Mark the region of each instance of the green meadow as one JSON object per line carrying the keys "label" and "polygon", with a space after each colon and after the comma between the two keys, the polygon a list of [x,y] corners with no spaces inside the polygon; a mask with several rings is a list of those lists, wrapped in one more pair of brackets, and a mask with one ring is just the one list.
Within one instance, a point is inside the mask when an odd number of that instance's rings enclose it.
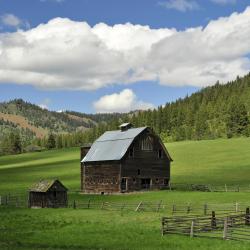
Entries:
{"label": "green meadow", "polygon": [[[167,212],[158,212],[110,211],[98,209],[43,209],[7,208],[1,207],[0,212],[0,249],[112,249],[116,250],[121,249],[216,249],[224,249],[230,250],[241,249],[250,249],[249,243],[195,238],[191,239],[184,236],[169,235],[162,237],[160,230],[161,225],[160,220]],[[31,184],[42,178],[59,178],[68,188],[75,192],[70,192],[70,201],[84,202],[90,199],[94,201],[102,201],[136,203],[143,201],[170,203],[183,204],[189,203],[202,206],[204,203],[225,204],[238,202],[250,204],[250,192],[207,192],[155,191],[116,195],[84,195],[77,192],[80,186],[80,174],[79,157],[80,153],[78,147],[69,149],[57,150],[11,156],[0,157],[0,195],[9,193],[20,194],[25,194]],[[165,144],[174,160],[171,169],[172,183],[192,183],[215,184],[219,185],[230,184],[249,186],[250,182],[250,139],[245,138],[199,141],[188,141]]]}

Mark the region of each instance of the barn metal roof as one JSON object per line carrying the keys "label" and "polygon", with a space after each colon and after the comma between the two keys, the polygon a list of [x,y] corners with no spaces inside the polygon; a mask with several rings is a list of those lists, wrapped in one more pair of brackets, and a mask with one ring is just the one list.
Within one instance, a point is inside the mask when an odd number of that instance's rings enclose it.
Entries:
{"label": "barn metal roof", "polygon": [[108,131],[106,132],[95,141],[85,157],[83,158],[82,162],[87,162],[106,161],[110,161],[121,160],[127,151],[129,147],[135,138],[137,136],[148,127],[141,127],[139,128],[131,128],[125,131],[118,130],[114,131]]}
{"label": "barn metal roof", "polygon": [[50,188],[55,182],[59,182],[67,191],[67,187],[66,189],[59,180],[55,179],[50,180],[46,179],[42,180],[40,180],[40,181],[34,184],[30,187],[29,191],[34,192],[47,192]]}

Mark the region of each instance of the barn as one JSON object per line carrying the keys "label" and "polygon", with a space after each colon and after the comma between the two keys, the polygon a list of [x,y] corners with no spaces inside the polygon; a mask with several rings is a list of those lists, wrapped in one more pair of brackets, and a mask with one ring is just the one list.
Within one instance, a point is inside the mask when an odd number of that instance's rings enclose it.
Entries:
{"label": "barn", "polygon": [[86,145],[81,148],[81,190],[86,193],[97,193],[97,194],[129,192],[133,191],[155,189],[163,189],[168,187],[170,179],[170,164],[172,159],[160,138],[154,132],[150,127],[145,127],[133,128],[132,124],[125,123],[121,125],[119,130],[106,132],[102,135],[91,145]]}
{"label": "barn", "polygon": [[56,180],[41,180],[30,187],[29,192],[29,207],[54,208],[63,207],[66,207],[68,202],[67,197],[67,189],[59,180],[55,179]]}

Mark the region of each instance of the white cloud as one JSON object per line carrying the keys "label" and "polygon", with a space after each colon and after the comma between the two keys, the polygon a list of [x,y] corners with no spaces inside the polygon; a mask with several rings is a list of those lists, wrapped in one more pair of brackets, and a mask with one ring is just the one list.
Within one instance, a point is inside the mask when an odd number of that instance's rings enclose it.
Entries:
{"label": "white cloud", "polygon": [[197,2],[193,0],[167,0],[169,1],[160,2],[158,3],[162,6],[168,9],[174,9],[183,12],[195,10],[199,9],[199,6]]}
{"label": "white cloud", "polygon": [[22,27],[28,29],[30,28],[30,25],[28,21],[23,20],[19,18],[13,14],[8,13],[3,15],[0,18],[1,22],[3,25],[17,28],[21,28]]}
{"label": "white cloud", "polygon": [[124,112],[128,112],[132,110],[145,110],[154,108],[153,104],[144,102],[138,99],[134,92],[130,89],[125,89],[119,93],[114,93],[110,95],[106,95],[102,97],[93,104],[94,107],[97,113],[107,113],[118,112],[122,113]]}
{"label": "white cloud", "polygon": [[212,2],[218,4],[223,5],[232,4],[236,4],[237,2],[237,0],[211,0]]}
{"label": "white cloud", "polygon": [[0,33],[0,83],[30,84],[42,89],[64,89],[95,90],[107,86],[117,84],[130,84],[139,81],[156,81],[163,85],[179,86],[188,85],[203,87],[213,84],[217,81],[226,82],[249,72],[250,68],[250,61],[248,56],[250,52],[250,7],[241,13],[234,13],[230,16],[210,21],[206,27],[198,27],[180,31],[166,28],[158,29],[152,29],[148,26],[134,25],[129,23],[110,26],[100,23],[91,28],[86,22],[78,22],[67,19],[57,18],[26,31],[19,30],[12,33]]}
{"label": "white cloud", "polygon": [[41,104],[38,105],[39,107],[43,109],[47,109],[48,110],[49,109],[49,105],[51,102],[52,101],[48,98],[47,98],[43,100]]}
{"label": "white cloud", "polygon": [[4,25],[17,27],[22,24],[22,20],[20,19],[16,16],[12,14],[3,14],[5,15],[1,16],[1,20]]}

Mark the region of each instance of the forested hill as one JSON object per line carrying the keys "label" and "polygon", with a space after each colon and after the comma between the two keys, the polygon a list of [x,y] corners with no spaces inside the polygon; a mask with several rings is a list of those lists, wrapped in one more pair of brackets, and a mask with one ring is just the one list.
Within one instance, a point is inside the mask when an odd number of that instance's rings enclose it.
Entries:
{"label": "forested hill", "polygon": [[240,135],[250,136],[250,73],[242,78],[237,77],[237,79],[224,85],[218,83],[211,87],[205,88],[195,93],[190,96],[162,106],[157,109],[152,111],[140,112],[131,118],[131,122],[136,126],[147,125],[153,127],[158,134],[166,141],[211,139],[223,137],[242,136]]}
{"label": "forested hill", "polygon": [[228,138],[240,136],[250,136],[250,73],[242,78],[237,77],[237,80],[223,84],[217,83],[211,87],[207,87],[195,93],[190,96],[171,103],[168,103],[153,110],[132,112],[128,114],[114,114],[108,118],[106,116],[106,123],[97,123],[99,125],[82,134],[72,134],[71,145],[79,145],[85,142],[91,142],[107,130],[111,130],[118,129],[118,125],[124,122],[131,122],[135,127],[146,126],[152,127],[159,136],[166,142],[172,141],[189,140],[214,139],[219,138]]}
{"label": "forested hill", "polygon": [[[171,103],[168,103],[153,110],[143,111],[136,111],[125,114],[113,113],[115,114],[84,114],[72,111],[66,111],[62,113],[52,112],[19,99],[4,103],[0,103],[0,154],[14,152],[22,152],[24,147],[31,144],[37,145],[41,148],[60,148],[65,147],[78,146],[86,142],[92,142],[100,135],[107,130],[113,130],[118,128],[118,125],[124,122],[131,122],[135,127],[144,126],[151,126],[159,136],[165,141],[194,140],[224,138],[228,138],[240,136],[250,136],[250,73],[244,77],[238,78],[234,81],[224,84],[217,83],[214,86],[205,88],[189,96]],[[15,129],[15,133],[8,134]]]}

